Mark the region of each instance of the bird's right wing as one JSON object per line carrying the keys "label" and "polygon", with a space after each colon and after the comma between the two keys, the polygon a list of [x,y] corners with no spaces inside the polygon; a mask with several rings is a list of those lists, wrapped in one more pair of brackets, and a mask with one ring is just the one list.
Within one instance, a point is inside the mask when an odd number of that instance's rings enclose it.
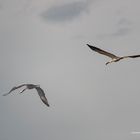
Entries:
{"label": "bird's right wing", "polygon": [[103,50],[94,46],[92,46],[88,44],[87,45],[88,47],[94,51],[95,51],[99,53],[109,57],[112,58],[112,59],[117,57],[117,56],[113,54]]}
{"label": "bird's right wing", "polygon": [[24,86],[26,86],[26,84],[22,84],[22,85],[15,87],[14,87],[7,93],[3,94],[3,96],[5,96],[9,94],[13,91]]}
{"label": "bird's right wing", "polygon": [[135,58],[140,57],[140,55],[132,55],[130,56],[125,56],[122,58],[129,58],[127,57],[131,58]]}
{"label": "bird's right wing", "polygon": [[49,108],[49,104],[44,92],[40,87],[36,87],[36,89],[38,93],[38,94],[40,97],[40,98],[44,104],[46,104]]}

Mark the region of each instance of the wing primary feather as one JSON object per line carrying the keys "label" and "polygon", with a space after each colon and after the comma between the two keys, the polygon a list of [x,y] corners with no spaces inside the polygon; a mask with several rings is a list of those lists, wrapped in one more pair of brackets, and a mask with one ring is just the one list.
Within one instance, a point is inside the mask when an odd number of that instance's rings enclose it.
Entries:
{"label": "wing primary feather", "polygon": [[121,57],[122,59],[127,58],[135,58],[140,57],[140,55],[134,55],[130,56],[125,56]]}
{"label": "wing primary feather", "polygon": [[38,94],[40,97],[40,98],[44,104],[45,104],[49,107],[50,106],[44,92],[40,87],[36,87],[36,89],[38,93]]}
{"label": "wing primary feather", "polygon": [[113,54],[103,50],[94,46],[92,46],[88,44],[87,45],[88,47],[94,51],[109,57],[113,59],[114,58],[119,57]]}
{"label": "wing primary feather", "polygon": [[140,57],[140,55],[131,55],[133,56],[129,56],[127,57],[134,58]]}
{"label": "wing primary feather", "polygon": [[5,96],[9,94],[13,91],[23,86],[26,86],[26,84],[22,84],[22,85],[15,87],[14,87],[7,93],[3,94],[3,96]]}

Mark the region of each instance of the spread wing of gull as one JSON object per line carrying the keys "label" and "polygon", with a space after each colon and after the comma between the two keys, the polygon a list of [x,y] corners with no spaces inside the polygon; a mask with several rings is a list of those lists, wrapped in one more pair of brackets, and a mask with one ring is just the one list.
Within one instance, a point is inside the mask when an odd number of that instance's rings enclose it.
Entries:
{"label": "spread wing of gull", "polygon": [[121,58],[135,58],[140,57],[140,55],[133,55],[131,56],[125,56]]}
{"label": "spread wing of gull", "polygon": [[46,104],[49,108],[49,104],[44,92],[40,87],[35,87],[36,91],[37,89],[38,94],[40,97],[40,98],[44,104]]}
{"label": "spread wing of gull", "polygon": [[21,84],[23,85],[16,86],[11,89],[8,93],[3,94],[3,96],[5,96],[9,94],[13,91],[24,86],[26,86],[26,84]]}
{"label": "spread wing of gull", "polygon": [[94,46],[92,46],[88,44],[87,45],[88,47],[94,51],[106,56],[107,56],[113,59],[119,57],[113,54],[103,50]]}

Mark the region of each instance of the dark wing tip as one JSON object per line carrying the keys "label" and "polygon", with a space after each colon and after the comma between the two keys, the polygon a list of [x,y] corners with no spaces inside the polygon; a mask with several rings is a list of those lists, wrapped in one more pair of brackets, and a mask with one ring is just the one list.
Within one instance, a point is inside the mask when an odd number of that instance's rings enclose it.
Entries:
{"label": "dark wing tip", "polygon": [[10,93],[6,93],[1,96],[6,96]]}
{"label": "dark wing tip", "polygon": [[132,58],[135,58],[140,57],[140,55],[135,55],[131,56],[128,57]]}
{"label": "dark wing tip", "polygon": [[38,93],[38,94],[40,97],[43,103],[47,105],[49,107],[50,106],[44,92],[42,88],[38,87],[35,87]]}
{"label": "dark wing tip", "polygon": [[47,97],[41,99],[43,103],[49,107],[50,106],[46,98]]}
{"label": "dark wing tip", "polygon": [[87,46],[91,48],[92,47],[94,47],[88,44],[86,44]]}
{"label": "dark wing tip", "polygon": [[94,46],[87,44],[86,44],[89,48],[95,51],[102,51],[102,50]]}

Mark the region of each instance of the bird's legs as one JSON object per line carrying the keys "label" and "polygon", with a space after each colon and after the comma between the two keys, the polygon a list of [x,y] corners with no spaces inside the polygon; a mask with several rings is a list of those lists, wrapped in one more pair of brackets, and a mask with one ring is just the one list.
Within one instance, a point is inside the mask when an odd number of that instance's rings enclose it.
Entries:
{"label": "bird's legs", "polygon": [[115,62],[115,60],[112,60],[108,62],[107,61],[106,65],[111,64],[113,62]]}
{"label": "bird's legs", "polygon": [[23,89],[21,92],[20,90],[20,94],[24,92],[27,88]]}
{"label": "bird's legs", "polygon": [[124,58],[125,57],[118,57],[114,58],[110,61],[105,64],[107,65],[113,62],[117,62]]}

